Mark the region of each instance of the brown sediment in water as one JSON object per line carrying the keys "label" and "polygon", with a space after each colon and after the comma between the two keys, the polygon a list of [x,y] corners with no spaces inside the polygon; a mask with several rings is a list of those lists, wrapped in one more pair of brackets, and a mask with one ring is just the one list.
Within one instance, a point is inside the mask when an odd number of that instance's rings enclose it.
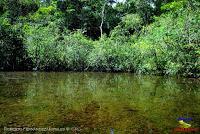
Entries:
{"label": "brown sediment in water", "polygon": [[144,133],[170,133],[173,128],[177,126],[177,118],[184,116],[192,117],[193,119],[192,125],[196,128],[199,123],[200,113],[200,105],[199,82],[192,80],[160,77],[154,76],[138,76],[123,74],[91,73],[37,73],[37,75],[25,72],[23,73],[4,73],[5,77],[7,76],[16,78],[15,74],[21,79],[11,79],[11,81],[4,80],[4,78],[0,77],[1,84],[0,85],[0,124],[1,128],[5,127],[53,127],[60,128],[64,127],[75,128],[79,128],[82,133],[110,133],[111,130],[117,133],[123,134],[130,133],[139,134]]}

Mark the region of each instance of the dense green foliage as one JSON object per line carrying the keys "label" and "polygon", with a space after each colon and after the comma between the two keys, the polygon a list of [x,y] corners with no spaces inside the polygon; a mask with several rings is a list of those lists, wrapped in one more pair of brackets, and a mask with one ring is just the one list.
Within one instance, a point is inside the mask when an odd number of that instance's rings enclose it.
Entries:
{"label": "dense green foliage", "polygon": [[[42,1],[38,0],[34,2],[30,0],[2,0],[0,4],[0,70],[44,70],[76,70],[81,71],[85,70],[96,71],[124,71],[140,73],[171,75],[179,74],[182,75],[200,77],[200,14],[200,2],[197,0],[157,0],[153,1],[145,0],[126,0],[123,4],[113,0],[90,0],[92,1],[78,0],[75,2],[72,0],[50,0]],[[100,35],[103,30],[104,35]]]}

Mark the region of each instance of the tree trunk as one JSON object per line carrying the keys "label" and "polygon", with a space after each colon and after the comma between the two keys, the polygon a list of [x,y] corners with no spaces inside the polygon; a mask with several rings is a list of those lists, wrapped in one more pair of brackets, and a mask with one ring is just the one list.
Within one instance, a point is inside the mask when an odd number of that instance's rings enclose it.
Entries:
{"label": "tree trunk", "polygon": [[101,37],[102,39],[103,33],[103,26],[105,13],[106,1],[105,1],[102,8],[101,17],[101,22],[100,27]]}

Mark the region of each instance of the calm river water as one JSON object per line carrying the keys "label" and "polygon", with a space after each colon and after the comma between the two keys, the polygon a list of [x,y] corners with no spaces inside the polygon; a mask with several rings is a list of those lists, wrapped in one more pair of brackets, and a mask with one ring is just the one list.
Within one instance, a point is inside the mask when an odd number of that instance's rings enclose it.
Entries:
{"label": "calm river water", "polygon": [[0,72],[0,133],[12,133],[13,131],[21,133],[64,133],[113,134],[165,134],[172,133],[173,129],[179,126],[177,119],[181,117],[193,119],[189,122],[194,128],[198,128],[200,123],[200,81],[196,79],[155,76],[142,76],[126,73],[90,73],[58,72],[54,73],[34,72]]}

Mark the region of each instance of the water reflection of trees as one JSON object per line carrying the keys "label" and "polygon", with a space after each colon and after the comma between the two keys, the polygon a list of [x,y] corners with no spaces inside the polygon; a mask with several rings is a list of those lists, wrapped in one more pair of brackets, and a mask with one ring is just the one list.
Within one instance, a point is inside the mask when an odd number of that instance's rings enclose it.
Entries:
{"label": "water reflection of trees", "polygon": [[168,78],[157,76],[139,76],[132,74],[120,73],[116,74],[112,73],[63,73],[32,73],[29,83],[24,85],[25,89],[24,106],[23,113],[24,117],[30,125],[34,125],[44,127],[45,124],[54,127],[78,126],[83,128],[84,131],[91,131],[95,129],[100,132],[105,131],[105,132],[109,131],[109,128],[113,128],[118,131],[125,132],[135,132],[141,133],[153,131],[160,132],[169,132],[177,124],[176,119],[181,115],[195,116],[195,119],[199,119],[198,113],[200,108],[194,104],[199,103],[200,98],[198,90],[198,84],[195,80],[190,81],[186,81],[186,79]]}
{"label": "water reflection of trees", "polygon": [[0,79],[0,96],[4,98],[23,98],[25,96],[28,80],[25,79],[23,75],[23,73],[18,73],[16,76],[15,73],[9,72],[5,73],[1,73],[0,76],[1,76]]}

